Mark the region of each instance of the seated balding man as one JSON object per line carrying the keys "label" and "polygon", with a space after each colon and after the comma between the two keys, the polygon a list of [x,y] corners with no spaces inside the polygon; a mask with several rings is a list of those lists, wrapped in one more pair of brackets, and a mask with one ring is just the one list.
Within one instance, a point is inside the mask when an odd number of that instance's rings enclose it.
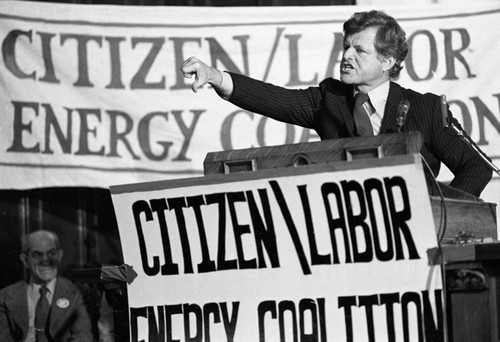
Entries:
{"label": "seated balding man", "polygon": [[28,281],[24,280],[8,286],[0,291],[0,342],[41,342],[52,341],[63,342],[67,341],[78,342],[92,342],[91,323],[80,292],[70,280],[58,276],[58,271],[63,252],[60,247],[58,237],[55,233],[41,229],[23,237],[21,259],[29,274]]}

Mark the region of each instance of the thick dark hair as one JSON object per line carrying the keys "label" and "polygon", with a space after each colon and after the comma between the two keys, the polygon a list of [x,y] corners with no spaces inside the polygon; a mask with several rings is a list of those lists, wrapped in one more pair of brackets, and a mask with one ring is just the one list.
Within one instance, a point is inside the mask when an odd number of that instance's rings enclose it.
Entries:
{"label": "thick dark hair", "polygon": [[344,37],[358,33],[370,27],[378,27],[374,45],[377,53],[384,57],[394,57],[396,61],[395,65],[388,71],[391,78],[397,77],[403,67],[402,64],[408,52],[408,46],[405,32],[394,18],[381,11],[372,10],[372,11],[354,13],[349,20],[346,21],[343,26],[344,33]]}

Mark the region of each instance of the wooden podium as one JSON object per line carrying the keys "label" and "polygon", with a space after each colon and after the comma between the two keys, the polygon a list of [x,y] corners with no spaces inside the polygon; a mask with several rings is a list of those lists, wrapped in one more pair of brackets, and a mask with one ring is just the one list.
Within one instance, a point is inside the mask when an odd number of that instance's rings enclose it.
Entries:
{"label": "wooden podium", "polygon": [[222,174],[288,167],[294,167],[328,163],[347,162],[359,159],[374,158],[383,158],[387,156],[393,156],[419,153],[422,142],[422,138],[419,132],[412,131],[407,133],[384,135],[369,137],[358,137],[303,143],[233,150],[207,153],[204,163],[204,175]]}
{"label": "wooden podium", "polygon": [[[444,261],[446,277],[448,328],[449,342],[473,342],[500,341],[500,245],[497,240],[496,204],[485,202],[473,196],[443,184],[438,183],[445,198],[438,197],[437,186],[428,180],[429,195],[437,233],[446,226],[442,241],[443,245],[442,250],[429,250],[429,261],[435,264]],[[381,158],[409,154],[418,154],[422,143],[420,132],[383,135],[371,137],[357,137],[308,143],[217,152],[207,154],[204,164],[205,175],[252,171],[271,168],[300,167],[314,164],[348,162],[358,159],[369,158]],[[443,253],[443,261],[439,256],[439,252]],[[441,220],[446,216],[446,221]]]}
{"label": "wooden podium", "polygon": [[[204,175],[219,174],[226,174],[238,172],[248,172],[266,169],[277,169],[287,167],[298,167],[326,163],[340,163],[369,158],[380,158],[419,153],[422,143],[421,133],[414,131],[405,133],[380,135],[371,137],[357,137],[313,142],[215,152],[208,153],[204,162]],[[429,194],[437,232],[442,224],[440,218],[444,216],[443,209],[443,201],[446,211],[447,227],[444,238],[448,242],[452,243],[456,240],[472,239],[479,242],[497,240],[496,204],[485,202],[471,195],[439,182],[440,191],[444,194],[444,199],[438,196],[439,192],[436,185],[428,179]]]}
{"label": "wooden podium", "polygon": [[444,261],[446,272],[447,306],[449,341],[454,342],[488,342],[500,342],[500,243],[490,243],[449,244],[442,247],[442,252],[434,249],[428,251],[429,260],[435,264]]}

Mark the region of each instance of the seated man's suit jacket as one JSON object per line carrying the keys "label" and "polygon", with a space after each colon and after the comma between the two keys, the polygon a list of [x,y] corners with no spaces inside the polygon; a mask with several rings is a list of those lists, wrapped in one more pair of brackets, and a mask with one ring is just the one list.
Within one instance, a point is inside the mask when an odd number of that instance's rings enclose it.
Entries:
{"label": "seated man's suit jacket", "polygon": [[[93,342],[93,337],[91,331],[91,325],[89,316],[83,301],[81,293],[71,281],[62,277],[58,277],[53,297],[49,319],[49,332],[53,341],[62,342],[70,341],[75,342]],[[28,316],[27,289],[28,283],[25,281],[20,281],[4,288],[0,292],[0,341],[5,342],[16,342],[25,340],[28,330]]]}
{"label": "seated man's suit jacket", "polygon": [[[357,136],[352,110],[354,106],[353,87],[332,78],[328,78],[321,82],[319,86],[296,90],[276,86],[246,77],[238,74],[230,73],[234,84],[233,92],[229,99],[230,102],[244,109],[284,122],[315,130],[322,140]],[[407,99],[410,105],[403,131],[420,131],[423,137],[423,144],[420,151],[423,158],[427,161],[434,176],[438,175],[441,161],[454,173],[450,186],[478,197],[491,178],[492,172],[481,158],[464,142],[448,129],[444,129],[440,97],[434,94],[421,94],[391,82],[384,115],[379,134],[395,133],[399,105],[402,99]]]}

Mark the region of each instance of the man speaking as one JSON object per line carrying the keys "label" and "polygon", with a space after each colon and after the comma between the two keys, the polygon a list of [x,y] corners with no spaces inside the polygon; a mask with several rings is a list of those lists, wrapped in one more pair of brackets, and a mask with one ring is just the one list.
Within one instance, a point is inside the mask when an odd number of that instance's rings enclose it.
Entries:
{"label": "man speaking", "polygon": [[429,184],[432,177],[437,177],[442,162],[455,174],[450,186],[478,197],[492,177],[492,172],[481,158],[469,146],[450,130],[444,127],[441,97],[431,93],[421,94],[391,81],[399,75],[408,50],[405,32],[394,18],[381,11],[372,11],[354,13],[343,25],[344,35],[342,60],[340,66],[340,81],[329,77],[315,87],[297,90],[287,89],[234,73],[222,72],[207,65],[195,57],[188,58],[181,68],[185,77],[196,76],[192,88],[195,92],[206,83],[210,84],[221,97],[242,108],[284,122],[315,130],[321,139],[331,139],[411,131],[418,131],[424,136],[420,154],[429,166],[426,174]]}

